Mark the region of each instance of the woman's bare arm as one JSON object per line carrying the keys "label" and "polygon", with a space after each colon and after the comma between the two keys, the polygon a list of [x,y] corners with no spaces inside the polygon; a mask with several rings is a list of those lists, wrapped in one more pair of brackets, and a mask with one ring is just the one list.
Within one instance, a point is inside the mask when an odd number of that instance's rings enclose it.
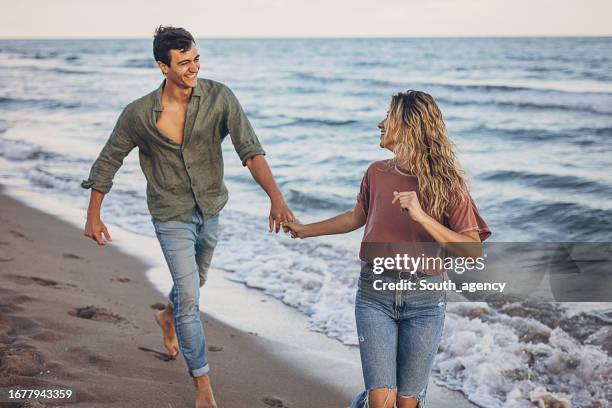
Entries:
{"label": "woman's bare arm", "polygon": [[365,214],[361,205],[357,202],[352,210],[346,212],[325,220],[319,222],[308,224],[302,224],[298,222],[283,224],[290,229],[293,238],[304,238],[325,235],[329,235],[347,233],[355,230],[361,227],[365,224],[366,218]]}

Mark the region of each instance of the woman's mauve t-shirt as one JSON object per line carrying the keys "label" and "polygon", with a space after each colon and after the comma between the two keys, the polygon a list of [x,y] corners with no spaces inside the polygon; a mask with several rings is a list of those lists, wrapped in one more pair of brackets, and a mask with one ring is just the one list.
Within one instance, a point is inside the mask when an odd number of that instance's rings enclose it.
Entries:
{"label": "woman's mauve t-shirt", "polygon": [[[418,187],[418,180],[416,176],[404,173],[396,167],[393,160],[385,160],[372,163],[368,168],[363,178],[357,199],[364,211],[366,216],[365,229],[360,252],[360,259],[368,263],[372,263],[371,255],[367,254],[367,243],[406,243],[435,242],[434,238],[419,224],[411,219],[407,212],[401,210],[399,203],[392,204],[393,192],[416,191],[420,202],[422,203]],[[480,215],[471,195],[467,202],[454,208],[450,208],[446,213],[446,226],[456,232],[461,233],[477,230],[482,242],[492,234],[484,219]]]}

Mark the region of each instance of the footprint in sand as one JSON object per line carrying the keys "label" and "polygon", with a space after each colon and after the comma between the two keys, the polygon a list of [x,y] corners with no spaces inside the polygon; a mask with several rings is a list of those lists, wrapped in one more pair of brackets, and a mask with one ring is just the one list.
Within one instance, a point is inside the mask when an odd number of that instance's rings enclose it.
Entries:
{"label": "footprint in sand", "polygon": [[[0,313],[10,313],[20,311],[24,309],[19,305],[26,302],[32,301],[35,299],[27,295],[20,294],[16,291],[2,288],[0,288]],[[2,323],[2,319],[0,319],[0,326]]]}
{"label": "footprint in sand", "polygon": [[121,322],[125,320],[124,318],[105,309],[93,306],[94,305],[89,305],[84,307],[78,308],[68,312],[71,316],[92,320],[116,323]]}
{"label": "footprint in sand", "polygon": [[41,286],[57,286],[59,283],[55,281],[47,279],[34,276],[25,276],[13,274],[6,276],[10,279],[16,283],[24,285],[29,285],[27,284],[35,283]]}
{"label": "footprint in sand", "polygon": [[8,320],[8,327],[6,327],[6,334],[11,337],[26,336],[30,336],[35,333],[39,332],[40,324],[36,321],[32,319],[26,317],[20,316],[5,316],[6,320]]}
{"label": "footprint in sand", "polygon": [[18,231],[12,230],[8,231],[15,237],[25,239],[26,241],[33,242],[33,240],[28,237],[24,234]]}
{"label": "footprint in sand", "polygon": [[127,277],[114,277],[110,279],[111,282],[116,281],[122,283],[126,283],[131,282],[131,279]]}
{"label": "footprint in sand", "polygon": [[211,345],[209,346],[208,347],[208,351],[215,352],[223,351],[223,346]]}
{"label": "footprint in sand", "polygon": [[20,232],[14,230],[10,230],[10,232],[13,236],[23,238],[25,238],[25,235]]}
{"label": "footprint in sand", "polygon": [[156,302],[156,303],[150,305],[150,308],[156,310],[164,310],[166,307],[166,305],[160,302]]}
{"label": "footprint in sand", "polygon": [[0,368],[0,377],[15,375],[16,376],[25,376],[29,377],[38,375],[45,370],[45,360],[42,354],[34,347],[22,341],[9,344],[4,344],[0,345],[0,356],[2,356],[2,364]]}
{"label": "footprint in sand", "polygon": [[58,332],[50,330],[42,330],[42,331],[32,336],[32,338],[39,341],[48,342],[55,342],[63,339],[65,337]]}
{"label": "footprint in sand", "polygon": [[87,366],[94,366],[100,370],[105,371],[109,370],[112,366],[112,361],[94,352],[86,347],[76,346],[77,347],[72,347],[67,350],[69,354],[71,362],[77,362],[83,364]]}
{"label": "footprint in sand", "polygon": [[[14,258],[9,256],[5,256],[8,254],[4,254],[4,253],[0,255],[0,262],[10,262],[14,260]],[[0,247],[7,246],[11,245],[9,243],[9,242],[4,241],[0,241]]]}
{"label": "footprint in sand", "polygon": [[29,278],[31,279],[31,280],[41,286],[55,286],[59,285],[59,283],[55,281],[43,278],[33,276]]}
{"label": "footprint in sand", "polygon": [[35,283],[41,286],[48,287],[60,288],[68,286],[69,287],[77,287],[77,285],[70,283],[62,283],[52,280],[35,276],[25,276],[13,274],[6,276],[14,282],[23,285],[27,285],[33,283]]}
{"label": "footprint in sand", "polygon": [[281,400],[275,397],[271,397],[267,396],[263,397],[261,401],[265,404],[271,407],[278,408],[289,408],[289,406],[287,405]]}
{"label": "footprint in sand", "polygon": [[75,254],[69,253],[64,253],[63,256],[64,258],[71,259],[80,260],[85,259],[80,256]]}

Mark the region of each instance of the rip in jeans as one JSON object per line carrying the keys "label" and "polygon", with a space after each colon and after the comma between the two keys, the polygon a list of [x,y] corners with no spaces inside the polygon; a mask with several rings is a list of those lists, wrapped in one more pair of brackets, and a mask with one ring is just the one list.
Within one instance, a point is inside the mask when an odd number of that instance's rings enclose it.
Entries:
{"label": "rip in jeans", "polygon": [[397,395],[397,398],[411,398],[416,400],[417,402],[416,408],[425,408],[425,395],[427,387],[424,388],[424,389],[419,392],[416,396],[408,395]]}
{"label": "rip in jeans", "polygon": [[425,408],[424,399],[426,391],[427,386],[422,390],[416,396],[408,395],[396,395],[396,399],[393,403],[393,405],[387,405],[393,397],[392,390],[396,390],[396,387],[379,387],[367,390],[366,393],[363,408],[370,408],[370,392],[374,390],[385,389],[385,398],[381,408],[398,408],[396,403],[397,399],[404,398],[410,398],[416,400],[417,402],[416,408]]}

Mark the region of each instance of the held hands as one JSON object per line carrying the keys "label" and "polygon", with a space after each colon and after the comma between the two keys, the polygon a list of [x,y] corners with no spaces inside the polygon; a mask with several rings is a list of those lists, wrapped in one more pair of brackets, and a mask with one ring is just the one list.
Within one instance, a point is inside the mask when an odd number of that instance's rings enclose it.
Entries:
{"label": "held hands", "polygon": [[103,246],[108,242],[112,241],[109,233],[105,225],[99,217],[89,217],[88,215],[84,232],[84,236],[88,237],[92,239],[98,243],[98,245]]}
{"label": "held hands", "polygon": [[399,203],[403,211],[407,211],[410,218],[416,222],[422,222],[428,216],[422,208],[418,199],[417,193],[415,191],[401,192],[393,191],[394,197],[391,204]]}
{"label": "held hands", "polygon": [[[316,236],[350,232],[364,225],[367,219],[360,208],[361,215],[356,216],[357,205],[355,210],[344,213],[330,219],[316,223],[304,225],[297,220],[283,223],[283,229],[285,233],[290,232],[292,238],[304,238]],[[416,222],[421,223],[425,223],[430,216],[422,209],[416,191],[398,192],[394,190],[392,204],[398,203],[403,211],[407,211],[410,218]]]}
{"label": "held hands", "polygon": [[295,220],[295,221],[284,224],[284,229],[285,233],[290,232],[291,238],[296,239],[294,238],[298,238],[302,239],[307,237],[306,234],[306,226],[298,221],[299,220]]}
{"label": "held hands", "polygon": [[291,210],[283,200],[277,200],[271,202],[271,206],[269,218],[269,232],[276,231],[274,232],[279,233],[281,226],[286,234],[289,230],[285,224],[295,221],[295,216]]}

